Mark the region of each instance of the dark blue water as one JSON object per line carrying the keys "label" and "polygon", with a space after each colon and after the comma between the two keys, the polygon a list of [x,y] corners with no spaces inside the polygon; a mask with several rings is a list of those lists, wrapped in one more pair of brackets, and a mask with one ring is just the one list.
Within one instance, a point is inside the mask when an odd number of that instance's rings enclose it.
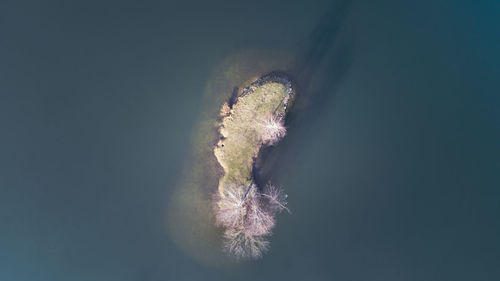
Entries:
{"label": "dark blue water", "polygon": [[[495,1],[348,1],[338,6],[326,1],[197,1],[180,3],[123,1],[70,3],[66,1],[2,1],[0,10],[0,280],[324,280],[500,280],[500,190],[500,35],[499,4]],[[269,253],[261,260],[223,268],[204,265],[187,255],[167,234],[167,207],[187,154],[193,128],[200,121],[197,112],[205,108],[201,97],[214,69],[226,56],[253,48],[288,50],[299,59],[297,72],[305,98],[304,107],[291,114],[289,134],[277,150],[276,159],[286,159],[286,165],[272,165],[272,179],[285,187],[293,214],[280,216]]]}

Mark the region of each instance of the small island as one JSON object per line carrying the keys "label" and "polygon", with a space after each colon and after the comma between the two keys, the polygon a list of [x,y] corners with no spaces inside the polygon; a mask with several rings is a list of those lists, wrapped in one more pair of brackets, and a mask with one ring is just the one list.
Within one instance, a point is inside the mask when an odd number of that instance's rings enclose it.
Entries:
{"label": "small island", "polygon": [[261,77],[245,88],[228,102],[223,104],[220,112],[221,120],[219,128],[220,138],[214,149],[214,154],[223,170],[223,174],[220,179],[215,201],[216,223],[225,228],[224,237],[224,247],[227,252],[237,258],[259,258],[268,248],[267,237],[275,223],[274,217],[276,213],[282,210],[288,210],[286,206],[286,195],[276,186],[269,184],[264,187],[259,187],[255,184],[252,174],[255,160],[258,156],[260,149],[264,146],[274,145],[286,135],[286,128],[284,124],[285,115],[293,99],[294,93],[291,81],[286,75],[278,73],[271,73]]}

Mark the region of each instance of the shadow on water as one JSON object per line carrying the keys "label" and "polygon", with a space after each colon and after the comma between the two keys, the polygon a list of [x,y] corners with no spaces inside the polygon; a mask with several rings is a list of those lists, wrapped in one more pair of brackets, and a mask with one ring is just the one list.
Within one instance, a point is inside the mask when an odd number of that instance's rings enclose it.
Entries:
{"label": "shadow on water", "polygon": [[331,105],[339,87],[350,68],[352,60],[352,42],[341,35],[342,26],[349,11],[350,1],[340,1],[332,4],[308,38],[303,43],[302,51],[298,61],[291,74],[295,77],[297,88],[297,95],[290,111],[287,115],[286,125],[289,129],[287,137],[276,147],[269,147],[261,151],[255,166],[254,177],[258,186],[264,186],[269,182],[272,173],[276,173],[276,171],[286,169],[285,165],[296,165],[296,159],[300,158],[301,146],[304,142],[304,136],[311,137],[314,133],[308,124],[312,124],[327,110],[327,106]]}

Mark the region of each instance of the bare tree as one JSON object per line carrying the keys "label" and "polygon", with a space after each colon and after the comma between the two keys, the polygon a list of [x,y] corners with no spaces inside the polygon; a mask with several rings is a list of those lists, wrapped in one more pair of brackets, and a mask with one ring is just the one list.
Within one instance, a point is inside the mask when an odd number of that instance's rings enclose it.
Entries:
{"label": "bare tree", "polygon": [[244,230],[246,234],[253,235],[267,235],[271,234],[271,231],[275,224],[274,214],[267,209],[268,208],[263,208],[260,194],[256,192],[249,199],[249,203],[247,207],[247,214],[246,218],[244,222]]}
{"label": "bare tree", "polygon": [[224,187],[222,195],[216,197],[216,224],[220,226],[229,227],[236,227],[242,224],[246,213],[244,206],[245,201],[244,194],[240,186],[234,185]]}
{"label": "bare tree", "polygon": [[286,135],[286,128],[283,123],[282,119],[278,116],[274,115],[270,115],[267,119],[262,122],[257,122],[261,128],[261,138],[263,143],[267,145],[274,145]]}
{"label": "bare tree", "polygon": [[238,228],[229,228],[225,230],[224,235],[225,240],[224,247],[225,251],[233,256],[237,259],[244,259],[249,258],[256,259],[261,257],[263,253],[267,251],[269,247],[269,243],[264,236],[250,235]]}

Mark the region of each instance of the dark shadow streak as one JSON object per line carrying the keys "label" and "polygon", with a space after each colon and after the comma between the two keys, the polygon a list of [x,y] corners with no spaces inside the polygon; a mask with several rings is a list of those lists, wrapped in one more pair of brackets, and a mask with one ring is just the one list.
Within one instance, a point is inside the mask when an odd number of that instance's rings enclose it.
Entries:
{"label": "dark shadow streak", "polygon": [[232,108],[234,104],[235,104],[238,97],[239,88],[238,87],[234,87],[233,91],[228,103],[229,107]]}
{"label": "dark shadow streak", "polygon": [[310,128],[309,124],[320,121],[319,117],[332,105],[332,101],[336,94],[338,88],[349,70],[352,60],[352,43],[340,36],[341,29],[349,10],[350,1],[338,1],[329,8],[307,40],[304,45],[302,54],[291,76],[295,77],[297,87],[296,91],[297,95],[290,111],[287,115],[286,125],[288,129],[288,136],[276,147],[269,147],[262,149],[254,166],[254,180],[259,187],[263,187],[269,182],[271,173],[279,173],[287,170],[288,165],[296,165],[303,153],[302,147],[307,144],[304,136],[313,137],[314,133]]}

